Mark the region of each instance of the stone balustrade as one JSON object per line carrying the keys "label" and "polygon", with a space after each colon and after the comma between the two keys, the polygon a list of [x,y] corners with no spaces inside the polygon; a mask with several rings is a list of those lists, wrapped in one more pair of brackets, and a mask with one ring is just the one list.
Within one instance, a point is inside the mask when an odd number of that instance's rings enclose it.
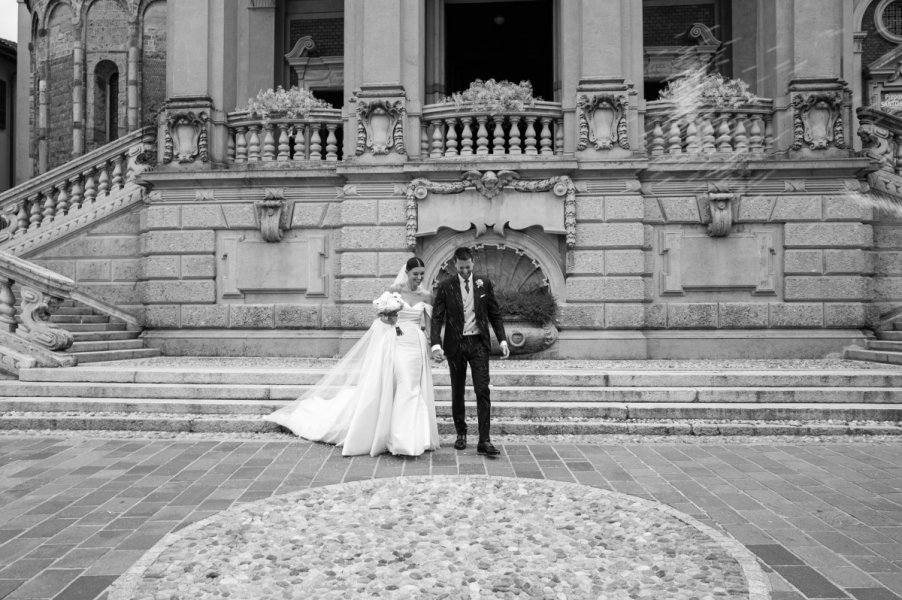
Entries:
{"label": "stone balustrade", "polygon": [[246,112],[231,112],[228,117],[229,138],[228,143],[228,162],[235,164],[317,161],[334,162],[341,160],[341,142],[343,127],[340,109],[318,109],[305,118],[275,117],[265,121],[259,117],[252,117]]}
{"label": "stone balustrade", "polygon": [[435,159],[475,156],[479,157],[496,156],[538,156],[547,157],[563,154],[563,140],[562,111],[560,103],[537,101],[534,106],[519,112],[511,112],[499,115],[462,108],[450,103],[443,103],[424,106],[422,116],[420,158]]}
{"label": "stone balustrade", "polygon": [[147,127],[132,133],[0,194],[0,243],[6,244],[11,238],[15,239],[48,229],[50,225],[91,209],[107,197],[115,194],[132,182],[137,175],[149,168],[146,154],[154,150],[154,128]]}
{"label": "stone balustrade", "polygon": [[664,157],[688,157],[704,155],[743,155],[763,157],[774,153],[773,104],[771,100],[762,99],[755,103],[737,107],[721,108],[706,106],[689,108],[667,101],[648,101],[645,119],[646,142],[649,158]]}

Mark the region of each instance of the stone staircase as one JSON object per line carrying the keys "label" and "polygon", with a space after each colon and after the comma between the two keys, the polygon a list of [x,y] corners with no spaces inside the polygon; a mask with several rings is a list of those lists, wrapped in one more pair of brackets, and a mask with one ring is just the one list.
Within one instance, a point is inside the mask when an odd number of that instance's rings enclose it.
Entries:
{"label": "stone staircase", "polygon": [[[685,368],[656,361],[643,369],[640,361],[630,361],[630,368],[618,368],[612,361],[550,364],[514,361],[493,366],[493,431],[497,434],[599,434],[603,433],[724,435],[739,434],[813,434],[880,433],[902,434],[902,367],[871,368],[848,361],[831,361],[795,369],[720,370],[706,367]],[[322,376],[331,363],[323,360],[287,359],[211,359],[184,357],[162,357],[155,359],[91,364],[67,368],[31,368],[20,371],[20,380],[0,381],[0,429],[87,429],[189,432],[268,432],[282,430],[261,417],[297,397]],[[452,434],[448,372],[443,365],[433,368],[441,433]],[[468,410],[475,425],[474,399],[468,389]]]}
{"label": "stone staircase", "polygon": [[144,340],[139,338],[141,331],[130,330],[124,321],[102,314],[95,310],[72,300],[68,300],[61,303],[50,318],[50,322],[73,333],[75,341],[66,353],[77,357],[79,364],[130,359],[155,357],[160,355],[160,350],[145,347]]}
{"label": "stone staircase", "polygon": [[865,348],[852,347],[846,350],[844,356],[849,359],[871,361],[896,365],[902,365],[902,320],[896,320],[889,324],[891,329],[876,330],[877,339],[868,341]]}

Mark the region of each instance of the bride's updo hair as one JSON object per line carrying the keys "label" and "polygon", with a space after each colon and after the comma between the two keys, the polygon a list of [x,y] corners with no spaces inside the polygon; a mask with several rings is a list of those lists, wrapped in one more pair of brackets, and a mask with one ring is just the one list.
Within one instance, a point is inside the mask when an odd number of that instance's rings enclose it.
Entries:
{"label": "bride's updo hair", "polygon": [[421,267],[425,268],[425,262],[420,258],[415,256],[409,259],[406,264],[406,271],[410,271],[416,268]]}

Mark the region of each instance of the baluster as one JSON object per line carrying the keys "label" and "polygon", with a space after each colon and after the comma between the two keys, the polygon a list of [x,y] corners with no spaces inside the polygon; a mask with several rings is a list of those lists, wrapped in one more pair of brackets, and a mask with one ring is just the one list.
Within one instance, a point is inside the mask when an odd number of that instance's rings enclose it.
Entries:
{"label": "baluster", "polygon": [[338,124],[336,123],[326,123],[327,130],[326,151],[326,161],[333,162],[338,161],[338,156],[337,151],[338,149],[336,131]]}
{"label": "baluster", "polygon": [[537,142],[536,137],[536,133],[534,125],[536,117],[528,116],[525,119],[527,124],[525,134],[526,137],[525,142],[525,149],[524,154],[529,155],[537,155],[538,151],[536,147]]}
{"label": "baluster", "polygon": [[26,201],[24,200],[19,204],[19,208],[17,214],[17,224],[16,231],[21,234],[26,232],[29,226],[30,219],[28,210],[26,208]]}
{"label": "baluster", "polygon": [[508,153],[512,155],[518,155],[522,154],[520,131],[519,130],[519,123],[522,117],[515,115],[509,116],[510,124]]}
{"label": "baluster", "polygon": [[764,143],[765,153],[772,153],[774,149],[773,115],[767,115],[765,118]]}
{"label": "baluster", "polygon": [[473,133],[471,128],[472,117],[462,117],[462,124],[463,122],[460,156],[471,156],[474,154],[473,147]]}
{"label": "baluster", "polygon": [[84,182],[84,200],[89,203],[93,203],[96,198],[96,188],[93,169],[89,169],[83,172]]}
{"label": "baluster", "polygon": [[698,154],[700,151],[700,141],[698,133],[698,129],[694,119],[690,118],[686,127],[686,153],[691,154]]}
{"label": "baluster", "polygon": [[81,208],[83,204],[84,198],[82,193],[82,189],[80,177],[76,176],[68,180],[71,182],[70,191],[71,189],[70,202],[70,207],[76,207]]}
{"label": "baluster", "polygon": [[294,154],[293,161],[306,161],[306,137],[307,133],[305,124],[295,125],[294,134]]}
{"label": "baluster", "polygon": [[664,134],[660,119],[655,119],[653,129],[651,134],[650,149],[650,154],[653,156],[659,156],[664,154]]}
{"label": "baluster", "polygon": [[42,211],[41,198],[40,194],[35,194],[37,195],[30,196],[28,200],[30,209],[28,230],[32,231],[40,227],[43,216]]}
{"label": "baluster", "polygon": [[717,131],[716,146],[718,152],[727,153],[731,153],[733,149],[731,142],[731,139],[729,123],[729,113],[722,113],[719,117],[719,123]]}
{"label": "baluster", "polygon": [[714,142],[715,142],[714,131],[710,115],[706,115],[702,117],[701,134],[701,147],[702,153],[714,153],[716,149]]}
{"label": "baluster", "polygon": [[236,144],[235,139],[236,135],[234,131],[230,129],[228,138],[227,147],[227,162],[232,163],[236,162]]}
{"label": "baluster", "polygon": [[67,215],[69,208],[69,199],[66,187],[66,182],[64,181],[56,185],[58,192],[56,202],[56,215]]}
{"label": "baluster", "polygon": [[235,139],[235,146],[236,150],[235,159],[235,163],[245,163],[248,159],[248,151],[246,134],[247,128],[242,126],[236,128]]}
{"label": "baluster", "polygon": [[735,118],[735,123],[733,133],[733,138],[736,152],[744,153],[748,151],[749,148],[747,132],[745,125],[746,116],[743,114],[737,114]]}
{"label": "baluster", "polygon": [[105,196],[109,195],[110,184],[108,167],[108,163],[104,163],[99,167],[98,186],[97,194]]}
{"label": "baluster", "polygon": [[120,155],[114,158],[114,164],[112,176],[112,186],[118,189],[122,189],[124,184],[122,164],[123,166],[123,157]]}
{"label": "baluster", "polygon": [[554,121],[555,126],[554,135],[554,154],[558,156],[563,155],[564,147],[563,149],[564,144],[563,125],[562,119],[559,118]]}
{"label": "baluster", "polygon": [[449,157],[454,157],[459,155],[456,129],[457,119],[455,118],[449,118],[445,121],[447,129],[445,144],[445,151],[444,156]]}
{"label": "baluster", "polygon": [[55,207],[57,205],[52,193],[54,188],[50,188],[42,193],[43,203],[43,211],[42,224],[50,224],[54,220],[56,212]]}
{"label": "baluster", "polygon": [[541,117],[541,124],[542,124],[539,143],[541,148],[540,153],[542,155],[553,155],[553,145],[550,125],[552,119],[549,117]]}
{"label": "baluster", "polygon": [[18,230],[18,215],[19,205],[15,204],[8,207],[8,223],[6,227],[6,231],[9,236],[14,236]]}
{"label": "baluster", "polygon": [[492,154],[497,155],[501,155],[505,154],[505,143],[503,125],[503,119],[505,118],[501,115],[493,117],[494,128],[493,133],[493,141]]}
{"label": "baluster", "polygon": [[0,280],[0,325],[0,329],[9,333],[13,333],[17,330],[16,311],[15,305],[16,299],[12,289],[14,281],[3,276]]}
{"label": "baluster", "polygon": [[248,151],[247,158],[248,162],[258,162],[260,159],[260,142],[258,134],[259,129],[259,125],[251,125],[249,128],[250,134],[248,139],[247,150]]}
{"label": "baluster", "polygon": [[432,143],[430,155],[430,158],[441,158],[443,154],[444,142],[443,137],[444,139],[443,125],[441,120],[436,120],[432,122],[433,131],[432,129]]}
{"label": "baluster", "polygon": [[262,152],[262,160],[267,162],[275,160],[275,155],[276,149],[275,140],[272,133],[273,127],[274,126],[270,123],[264,125],[264,130]]}
{"label": "baluster", "polygon": [[668,153],[672,155],[677,155],[682,154],[682,137],[680,127],[677,119],[672,119],[670,124],[667,141],[668,145]]}
{"label": "baluster", "polygon": [[428,129],[429,124],[427,120],[422,120],[421,123],[420,150],[420,158],[426,158],[430,157],[430,139]]}
{"label": "baluster", "polygon": [[477,142],[476,155],[486,155],[489,153],[488,144],[488,132],[486,126],[488,118],[486,115],[480,115],[476,117],[478,126],[477,129]]}
{"label": "baluster", "polygon": [[290,158],[290,150],[288,130],[288,124],[284,123],[279,123],[278,127],[279,127],[278,154],[277,159],[279,161],[288,161]]}
{"label": "baluster", "polygon": [[763,153],[763,139],[761,126],[762,122],[760,115],[754,115],[752,119],[751,118],[749,141],[749,149],[754,154],[759,154]]}
{"label": "baluster", "polygon": [[322,124],[317,122],[312,124],[311,128],[310,151],[309,161],[322,161],[322,142],[320,130],[321,130]]}

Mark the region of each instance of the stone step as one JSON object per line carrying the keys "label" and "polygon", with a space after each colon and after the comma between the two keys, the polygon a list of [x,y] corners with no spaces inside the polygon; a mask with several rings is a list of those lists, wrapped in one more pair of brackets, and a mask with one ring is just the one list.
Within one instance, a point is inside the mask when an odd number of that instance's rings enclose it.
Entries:
{"label": "stone step", "polygon": [[137,339],[141,333],[140,331],[131,331],[124,330],[120,331],[92,331],[72,332],[75,342],[97,341],[110,340],[118,340]]}
{"label": "stone step", "polygon": [[136,349],[108,350],[81,352],[77,352],[71,353],[77,356],[79,364],[135,359],[140,358],[149,358],[161,355],[161,351],[156,348],[138,348]]}
{"label": "stone step", "polygon": [[145,343],[140,339],[127,339],[123,340],[109,340],[87,341],[76,341],[68,350],[69,353],[81,353],[103,351],[116,350],[143,349]]}
{"label": "stone step", "polygon": [[[552,369],[539,370],[513,369],[498,369],[492,372],[493,386],[564,387],[754,387],[768,388],[791,387],[902,387],[902,370],[886,368],[839,371],[672,371],[608,370],[601,371]],[[267,369],[241,368],[183,368],[123,365],[102,365],[61,369],[53,368],[23,369],[20,374],[21,381],[120,383],[219,384],[292,385],[309,385],[317,382],[327,372],[327,368]],[[435,385],[451,385],[447,368],[442,365],[432,369]],[[123,334],[138,334],[134,332],[119,332]]]}
{"label": "stone step", "polygon": [[105,322],[103,323],[67,323],[65,329],[71,332],[93,332],[116,331],[126,331],[126,324],[117,322]]}
{"label": "stone step", "polygon": [[59,315],[93,315],[95,314],[93,309],[89,307],[83,306],[59,306],[54,312],[54,314]]}
{"label": "stone step", "polygon": [[882,340],[897,341],[902,341],[902,331],[896,330],[888,331],[890,330],[878,330],[876,333],[878,339]]}
{"label": "stone step", "polygon": [[881,351],[902,352],[902,341],[884,340],[872,341],[874,340],[868,342],[868,349],[871,350]]}
{"label": "stone step", "polygon": [[870,361],[898,365],[902,365],[902,352],[881,351],[873,350],[869,350],[858,348],[849,348],[844,352],[844,357],[848,359],[857,360]]}
{"label": "stone step", "polygon": [[106,323],[110,322],[110,317],[103,315],[78,315],[54,314],[50,316],[49,321],[53,323],[69,325],[67,324],[90,323]]}
{"label": "stone step", "polygon": [[[564,403],[581,402],[604,403],[720,403],[724,404],[751,403],[869,404],[902,403],[902,388],[783,387],[779,388],[703,387],[571,387],[495,386],[492,392],[493,405],[516,402],[537,403]],[[177,383],[155,384],[133,383],[57,382],[2,381],[0,385],[0,397],[147,398],[207,400],[219,400],[223,399],[260,401],[291,400],[303,394],[310,386],[298,385],[252,385],[218,384],[188,385]],[[450,387],[438,385],[435,390],[436,401],[450,401]],[[475,400],[471,387],[466,392],[467,400]],[[148,352],[148,350],[133,350],[121,352]]]}

